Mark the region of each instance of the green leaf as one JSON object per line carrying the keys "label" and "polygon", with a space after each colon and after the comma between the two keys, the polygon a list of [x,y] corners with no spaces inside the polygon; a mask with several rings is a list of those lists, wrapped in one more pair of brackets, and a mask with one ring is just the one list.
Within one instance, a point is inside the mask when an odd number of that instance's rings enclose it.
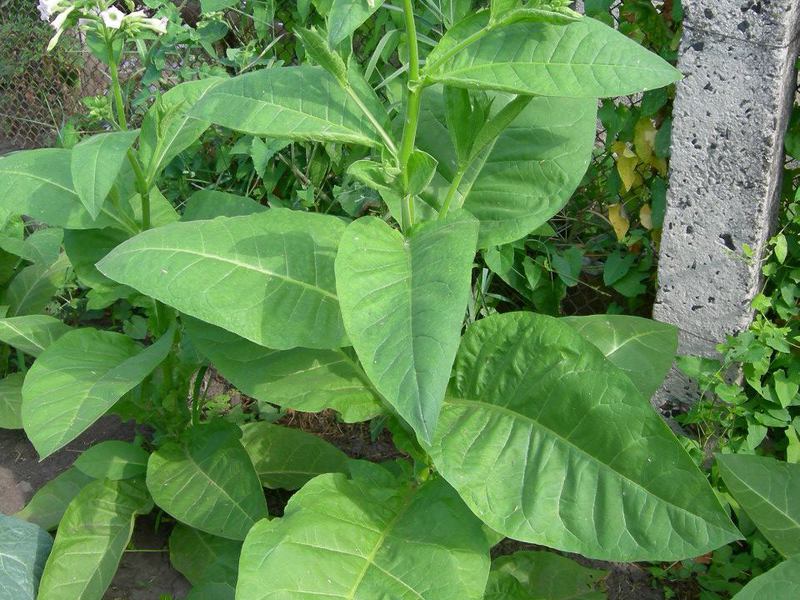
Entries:
{"label": "green leaf", "polygon": [[36,600],[40,577],[53,543],[52,537],[36,525],[0,513],[0,565],[0,597],[4,600]]}
{"label": "green leaf", "polygon": [[[424,74],[432,81],[463,87],[500,90],[514,93],[547,96],[595,98],[621,96],[665,86],[680,79],[680,73],[656,54],[649,52],[636,42],[616,30],[590,18],[583,18],[564,25],[525,21],[516,22],[484,31],[490,17],[484,10],[462,21],[447,32],[437,47],[428,57]],[[472,35],[477,41],[466,43]]]}
{"label": "green leaf", "polygon": [[550,600],[605,600],[606,594],[598,590],[600,582],[608,575],[607,571],[584,567],[571,559],[551,552],[537,551],[520,551],[511,555],[499,557],[492,562],[492,572],[503,573],[512,576],[520,583],[525,595],[519,596],[520,600],[527,598],[540,598]]}
{"label": "green leaf", "polygon": [[[591,557],[620,561],[656,560],[671,561],[697,556],[740,537],[706,480],[665,423],[625,375],[569,326],[557,319],[531,313],[508,313],[485,318],[470,327],[462,341],[454,368],[454,379],[443,407],[430,453],[438,471],[455,487],[470,508],[491,528],[509,537]],[[647,515],[647,527],[640,527],[642,515]]]}
{"label": "green leaf", "polygon": [[585,339],[601,350],[608,360],[625,373],[646,398],[650,398],[661,385],[672,365],[677,351],[678,340],[677,330],[674,326],[649,319],[631,316],[617,315],[593,315],[581,317],[566,317],[561,320],[574,329]]}
{"label": "green leaf", "polygon": [[343,452],[319,437],[301,430],[284,427],[264,422],[256,422],[242,425],[243,435],[242,442],[252,461],[262,485],[267,488],[299,489],[310,480],[320,474],[340,472],[346,474],[349,458]]}
{"label": "green leaf", "polygon": [[281,597],[286,600],[299,600],[313,597],[338,598],[350,600],[374,600],[378,598],[417,598],[427,600],[478,600],[482,598],[489,568],[488,545],[477,520],[441,478],[418,486],[392,486],[367,478],[347,479],[343,474],[328,474],[313,479],[290,499],[284,518],[257,523],[247,537],[241,555],[237,597],[253,600]]}
{"label": "green leaf", "polygon": [[239,441],[241,433],[238,427],[222,422],[195,426],[188,430],[181,442],[167,442],[151,455],[147,471],[147,485],[157,505],[180,521],[207,533],[234,540],[243,540],[255,522],[267,516],[267,507],[262,488],[249,456]]}
{"label": "green leaf", "polygon": [[175,157],[194,143],[210,125],[209,121],[196,118],[190,115],[192,107],[224,80],[216,77],[186,82],[170,88],[148,111],[142,123],[139,145],[139,156],[146,169],[148,175],[151,179]]}
{"label": "green leaf", "polygon": [[30,315],[43,312],[45,308],[52,300],[57,291],[63,287],[66,282],[66,275],[70,265],[66,255],[61,255],[58,260],[49,266],[42,264],[34,264],[22,269],[9,284],[4,294],[3,301],[8,307],[8,316]]}
{"label": "green leaf", "polygon": [[301,27],[295,27],[294,33],[300,40],[308,56],[317,64],[321,66],[341,84],[347,86],[347,67],[339,54],[332,50],[326,39],[314,28],[308,29]]}
{"label": "green leaf", "polygon": [[778,461],[772,458],[749,455],[727,455],[719,454],[715,456],[720,469],[720,473],[728,489],[767,540],[782,554],[787,557],[800,553],[800,465]]}
{"label": "green leaf", "polygon": [[239,558],[242,542],[211,535],[179,523],[173,530],[169,539],[170,564],[186,577],[193,586],[197,586],[212,582],[222,584],[229,584],[235,588],[237,578]]}
{"label": "green leaf", "polygon": [[138,130],[103,133],[92,136],[83,140],[72,149],[71,160],[71,171],[74,188],[84,206],[92,218],[96,219],[126,159],[127,152],[138,137]]}
{"label": "green leaf", "polygon": [[119,286],[116,282],[102,275],[94,265],[120,244],[129,239],[129,235],[116,229],[110,228],[102,229],[74,230],[66,230],[64,237],[64,249],[73,267],[75,274],[81,283],[87,287],[93,288]]}
{"label": "green leaf", "polygon": [[54,530],[62,518],[68,506],[73,499],[83,488],[87,484],[93,479],[74,468],[69,468],[54,479],[48,482],[37,491],[25,507],[14,516],[38,525],[46,530]]}
{"label": "green leaf", "polygon": [[267,212],[268,208],[249,198],[215,190],[201,190],[191,195],[186,203],[181,220],[188,221],[207,220],[222,216],[229,217],[244,216],[258,213]]}
{"label": "green leaf", "polygon": [[[585,174],[595,142],[596,124],[596,104],[593,100],[534,98],[499,136],[468,162],[460,164],[448,133],[441,89],[436,86],[425,90],[418,139],[419,147],[438,160],[438,172],[431,185],[422,195],[423,199],[434,208],[440,208],[454,180],[460,178],[454,191],[453,206],[462,206],[481,221],[478,247],[483,248],[508,243],[521,238],[542,225],[565,205]],[[493,95],[492,114],[496,117],[506,104],[503,96]]]}
{"label": "green leaf", "polygon": [[233,6],[237,5],[237,0],[201,0],[201,9],[203,13],[216,12],[222,11]]}
{"label": "green leaf", "polygon": [[429,441],[434,430],[449,376],[470,291],[471,268],[476,246],[478,223],[468,214],[462,212],[449,215],[447,220],[422,223],[414,228],[408,238],[378,218],[368,217],[352,222],[345,231],[336,260],[336,280],[346,329],[365,371],[379,392],[414,429],[423,440]]}
{"label": "green leaf", "polygon": [[89,476],[98,479],[118,480],[135,478],[145,475],[149,456],[147,452],[139,446],[128,442],[114,440],[110,440],[96,444],[81,453],[74,463],[75,468]]}
{"label": "green leaf", "polygon": [[241,391],[257,400],[304,412],[319,412],[328,408],[336,410],[344,422],[360,422],[368,420],[383,413],[382,404],[349,349],[319,350],[301,348],[279,351],[263,347],[222,329],[194,319],[183,317],[186,334],[201,354],[205,355],[219,372]]}
{"label": "green leaf", "polygon": [[236,130],[259,136],[304,141],[342,142],[378,147],[379,139],[366,116],[361,112],[356,101],[344,90],[339,82],[321,67],[298,66],[264,69],[235,77],[215,87],[195,105],[190,115]]}
{"label": "green leaf", "polygon": [[329,32],[328,38],[331,46],[335,47],[349,37],[383,5],[383,0],[333,0],[330,12],[327,17]]}
{"label": "green leaf", "polygon": [[100,600],[111,582],[123,553],[130,539],[136,515],[149,513],[153,505],[141,481],[118,481],[98,480],[87,485],[71,502],[59,526],[54,545],[42,576],[38,600]]}
{"label": "green leaf", "polygon": [[514,577],[507,573],[495,571],[490,571],[486,589],[484,595],[483,600],[530,600],[531,596],[527,592],[520,582]]}
{"label": "green leaf", "polygon": [[61,228],[49,227],[35,231],[25,239],[15,238],[10,235],[0,234],[0,248],[33,263],[39,263],[45,265],[50,265],[58,259],[64,232]]}
{"label": "green leaf", "polygon": [[346,225],[334,216],[279,209],[272,209],[262,214],[205,221],[181,222],[144,232],[116,248],[96,266],[103,274],[194,317],[228,330],[254,342],[274,349],[286,349],[298,346],[313,348],[333,348],[347,345],[335,289],[333,263],[339,240]]}
{"label": "green leaf", "polygon": [[26,315],[22,316],[0,319],[0,341],[20,350],[25,353],[35,357],[39,355],[53,343],[72,328],[55,318],[47,315]]}
{"label": "green leaf", "polygon": [[185,600],[235,600],[235,584],[226,583],[206,582],[192,588],[187,596]]}
{"label": "green leaf", "polygon": [[795,556],[779,564],[765,573],[754,578],[740,591],[734,596],[733,600],[794,600],[800,596],[800,556]]}
{"label": "green leaf", "polygon": [[41,458],[45,458],[77,437],[113,406],[123,396],[135,387],[163,361],[171,349],[173,335],[171,330],[155,343],[144,349],[124,334],[87,328],[67,332],[42,353],[28,372],[23,387],[22,417],[26,432]]}
{"label": "green leaf", "polygon": [[21,413],[22,401],[22,386],[24,379],[24,374],[17,372],[8,375],[0,381],[0,428],[5,429],[22,429],[23,426]]}

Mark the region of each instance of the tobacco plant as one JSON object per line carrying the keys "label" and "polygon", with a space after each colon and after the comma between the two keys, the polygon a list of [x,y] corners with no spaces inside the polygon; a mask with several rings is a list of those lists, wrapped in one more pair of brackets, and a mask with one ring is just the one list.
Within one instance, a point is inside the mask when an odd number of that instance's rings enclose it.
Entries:
{"label": "tobacco plant", "polygon": [[[432,599],[529,598],[547,578],[570,574],[556,561],[522,552],[490,564],[489,548],[504,537],[607,560],[675,560],[699,555],[740,537],[706,480],[648,402],[674,357],[676,335],[670,327],[642,319],[606,316],[559,319],[525,312],[495,314],[471,323],[462,335],[475,251],[520,240],[562,208],[587,168],[594,141],[597,99],[657,88],[679,78],[674,68],[613,29],[570,11],[563,0],[498,0],[454,23],[428,51],[420,51],[412,0],[404,0],[403,97],[379,97],[348,50],[354,32],[381,3],[334,0],[327,30],[297,29],[310,63],[181,84],[157,99],[138,130],[129,130],[116,75],[114,85],[117,130],[87,138],[71,149],[30,150],[0,159],[3,207],[65,231],[64,248],[95,312],[126,302],[146,325],[141,342],[124,333],[24,317],[1,321],[20,335],[10,344],[36,357],[21,386],[21,422],[42,458],[62,448],[109,410],[149,425],[155,433],[131,442],[107,442],[90,448],[71,469],[40,491],[18,517],[58,531],[38,587],[40,600],[101,598],[128,543],[135,518],[157,507],[178,522],[170,540],[171,561],[195,586],[193,598],[417,598]],[[261,139],[338,144],[348,161],[348,176],[379,194],[383,204],[360,218],[263,206],[247,198],[208,190],[192,195],[180,217],[157,188],[161,170],[213,123]],[[204,409],[200,383],[208,364],[261,404],[309,412],[333,409],[348,423],[380,418],[408,459],[378,464],[354,460],[307,433],[260,421],[239,426]],[[280,518],[269,518],[263,487],[297,490]],[[125,29],[98,29],[112,72]],[[43,553],[17,545],[30,568],[20,575],[32,590]]]}

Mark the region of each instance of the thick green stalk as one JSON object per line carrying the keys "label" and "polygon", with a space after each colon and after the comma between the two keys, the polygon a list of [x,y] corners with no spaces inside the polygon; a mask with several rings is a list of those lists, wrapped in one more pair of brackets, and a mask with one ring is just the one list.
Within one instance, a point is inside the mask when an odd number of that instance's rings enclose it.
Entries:
{"label": "thick green stalk", "polygon": [[399,164],[404,193],[403,206],[403,228],[407,229],[414,224],[414,211],[413,196],[407,192],[409,179],[408,166],[410,158],[414,148],[420,113],[422,85],[419,79],[420,71],[418,46],[412,0],[404,0],[403,4],[409,56],[409,70],[408,95],[399,158]]}

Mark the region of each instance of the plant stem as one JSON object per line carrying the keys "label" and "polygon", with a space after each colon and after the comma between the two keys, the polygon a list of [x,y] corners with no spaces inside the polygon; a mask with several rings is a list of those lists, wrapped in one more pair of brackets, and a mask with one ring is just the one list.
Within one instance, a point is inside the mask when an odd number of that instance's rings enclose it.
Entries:
{"label": "plant stem", "polygon": [[445,219],[449,210],[452,201],[456,193],[466,171],[466,167],[459,167],[459,168],[449,188],[438,218],[441,220]]}
{"label": "plant stem", "polygon": [[399,164],[404,194],[403,205],[402,226],[405,231],[414,224],[414,212],[413,195],[408,192],[409,175],[408,168],[409,161],[414,149],[416,135],[420,113],[422,85],[419,79],[420,72],[418,46],[412,0],[404,0],[403,4],[409,56],[409,70],[408,93],[399,159]]}
{"label": "plant stem", "polygon": [[27,373],[27,367],[25,361],[25,357],[24,353],[20,350],[16,348],[17,366],[18,370],[23,374]]}
{"label": "plant stem", "polygon": [[199,425],[200,405],[200,396],[202,384],[208,368],[207,366],[203,366],[198,371],[195,378],[192,395],[192,417],[191,419],[193,427]]}

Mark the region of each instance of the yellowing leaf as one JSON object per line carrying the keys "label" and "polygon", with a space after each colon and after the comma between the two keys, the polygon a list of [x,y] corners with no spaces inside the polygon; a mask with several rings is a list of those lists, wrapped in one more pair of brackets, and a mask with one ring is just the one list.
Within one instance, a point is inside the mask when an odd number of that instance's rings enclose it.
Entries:
{"label": "yellowing leaf", "polygon": [[615,204],[609,205],[608,212],[608,218],[614,228],[618,240],[621,241],[625,236],[629,229],[630,223],[621,204],[617,203]]}
{"label": "yellowing leaf", "polygon": [[634,144],[636,155],[645,163],[649,163],[654,152],[654,148],[657,131],[651,119],[647,118],[642,118],[636,124],[634,130]]}
{"label": "yellowing leaf", "polygon": [[615,158],[618,172],[622,180],[624,191],[627,192],[643,183],[643,179],[636,169],[639,163],[638,157],[630,148],[627,144],[621,142],[617,142],[612,145],[612,150],[615,154]]}
{"label": "yellowing leaf", "polygon": [[652,210],[650,204],[644,204],[640,209],[639,214],[639,218],[642,225],[646,230],[651,230],[653,226],[652,221]]}

